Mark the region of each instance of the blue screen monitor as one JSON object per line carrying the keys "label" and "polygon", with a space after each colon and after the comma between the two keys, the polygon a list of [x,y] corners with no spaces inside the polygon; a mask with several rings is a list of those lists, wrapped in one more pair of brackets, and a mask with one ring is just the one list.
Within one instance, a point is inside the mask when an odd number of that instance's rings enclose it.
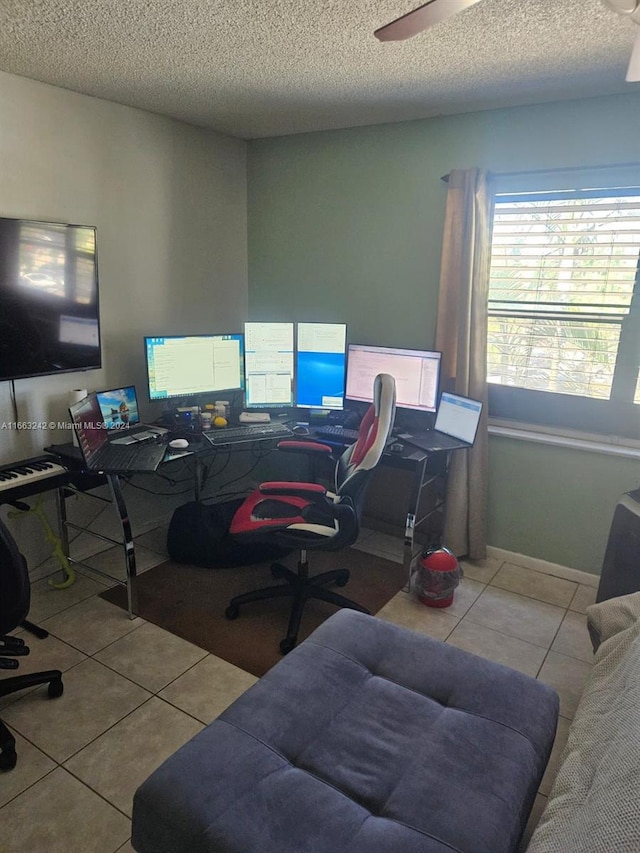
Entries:
{"label": "blue screen monitor", "polygon": [[346,362],[346,325],[341,323],[297,323],[296,376],[296,405],[300,407],[319,408],[337,410],[343,409]]}
{"label": "blue screen monitor", "polygon": [[419,412],[434,413],[437,409],[441,356],[440,352],[350,344],[348,348],[348,357],[346,387],[346,399],[371,403],[373,398],[373,388],[375,376],[380,373],[387,373],[395,377],[396,383],[396,402],[398,407]]}
{"label": "blue screen monitor", "polygon": [[244,327],[245,335],[245,407],[270,409],[289,407],[293,406],[294,355],[294,324],[287,322],[246,322]]}
{"label": "blue screen monitor", "polygon": [[190,397],[243,388],[243,334],[220,334],[218,335],[164,336],[145,337],[145,347],[149,396],[150,400]]}

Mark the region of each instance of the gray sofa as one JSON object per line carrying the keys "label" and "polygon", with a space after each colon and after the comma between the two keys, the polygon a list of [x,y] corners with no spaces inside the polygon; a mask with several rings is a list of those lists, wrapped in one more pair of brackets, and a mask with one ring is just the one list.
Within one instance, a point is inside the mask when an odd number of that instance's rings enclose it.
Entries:
{"label": "gray sofa", "polygon": [[640,849],[640,595],[636,592],[593,605],[586,609],[590,630],[600,643],[595,655],[594,665],[574,717],[549,800],[527,849],[527,853],[637,853]]}
{"label": "gray sofa", "polygon": [[212,723],[173,755],[138,789],[133,803],[132,845],[140,853],[453,853],[512,853],[516,850],[551,750],[558,716],[558,696],[551,688],[527,676],[448,645],[351,610],[337,612]]}

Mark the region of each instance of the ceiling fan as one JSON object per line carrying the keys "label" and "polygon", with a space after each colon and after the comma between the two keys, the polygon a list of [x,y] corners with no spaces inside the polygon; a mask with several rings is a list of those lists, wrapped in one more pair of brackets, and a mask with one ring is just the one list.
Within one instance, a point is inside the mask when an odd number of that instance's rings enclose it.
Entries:
{"label": "ceiling fan", "polygon": [[[480,0],[429,0],[426,3],[386,25],[376,30],[374,34],[379,41],[394,41],[408,39],[438,23],[476,4]],[[601,0],[605,5],[619,14],[628,17],[640,26],[640,0]],[[638,33],[634,45],[626,77],[627,82],[640,81],[640,33]]]}

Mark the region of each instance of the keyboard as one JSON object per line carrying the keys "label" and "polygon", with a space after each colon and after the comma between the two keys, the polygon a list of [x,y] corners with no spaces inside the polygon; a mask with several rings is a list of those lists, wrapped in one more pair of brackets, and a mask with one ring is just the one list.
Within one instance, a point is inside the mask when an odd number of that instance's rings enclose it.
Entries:
{"label": "keyboard", "polygon": [[149,442],[137,443],[133,445],[115,445],[107,443],[91,458],[87,460],[88,470],[103,470],[109,472],[130,472],[155,471],[164,457],[166,445]]}
{"label": "keyboard", "polygon": [[202,433],[211,446],[219,446],[244,442],[250,442],[259,440],[287,438],[293,436],[291,429],[283,424],[279,423],[264,423],[225,428]]}
{"label": "keyboard", "polygon": [[314,429],[314,434],[319,437],[332,438],[336,440],[342,440],[347,444],[354,443],[358,438],[359,434],[358,430],[346,428],[339,425],[328,425]]}
{"label": "keyboard", "polygon": [[109,448],[109,465],[126,470],[128,466],[134,463],[140,457],[140,448],[129,445],[124,446],[118,446],[113,448]]}
{"label": "keyboard", "polygon": [[[34,457],[0,467],[0,491],[11,491],[21,486],[29,486],[41,480],[49,480],[61,476],[68,476],[68,470],[51,456],[34,456]],[[43,491],[50,487],[45,485]]]}

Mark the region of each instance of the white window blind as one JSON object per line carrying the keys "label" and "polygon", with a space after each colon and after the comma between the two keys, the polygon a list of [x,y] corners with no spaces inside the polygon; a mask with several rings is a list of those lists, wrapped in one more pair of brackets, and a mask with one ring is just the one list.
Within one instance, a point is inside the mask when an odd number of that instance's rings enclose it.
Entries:
{"label": "white window blind", "polygon": [[488,381],[496,385],[602,400],[626,398],[625,402],[640,403],[639,357],[640,319],[637,290],[638,264],[640,253],[640,189],[627,190],[569,191],[497,196],[495,201],[488,311]]}

